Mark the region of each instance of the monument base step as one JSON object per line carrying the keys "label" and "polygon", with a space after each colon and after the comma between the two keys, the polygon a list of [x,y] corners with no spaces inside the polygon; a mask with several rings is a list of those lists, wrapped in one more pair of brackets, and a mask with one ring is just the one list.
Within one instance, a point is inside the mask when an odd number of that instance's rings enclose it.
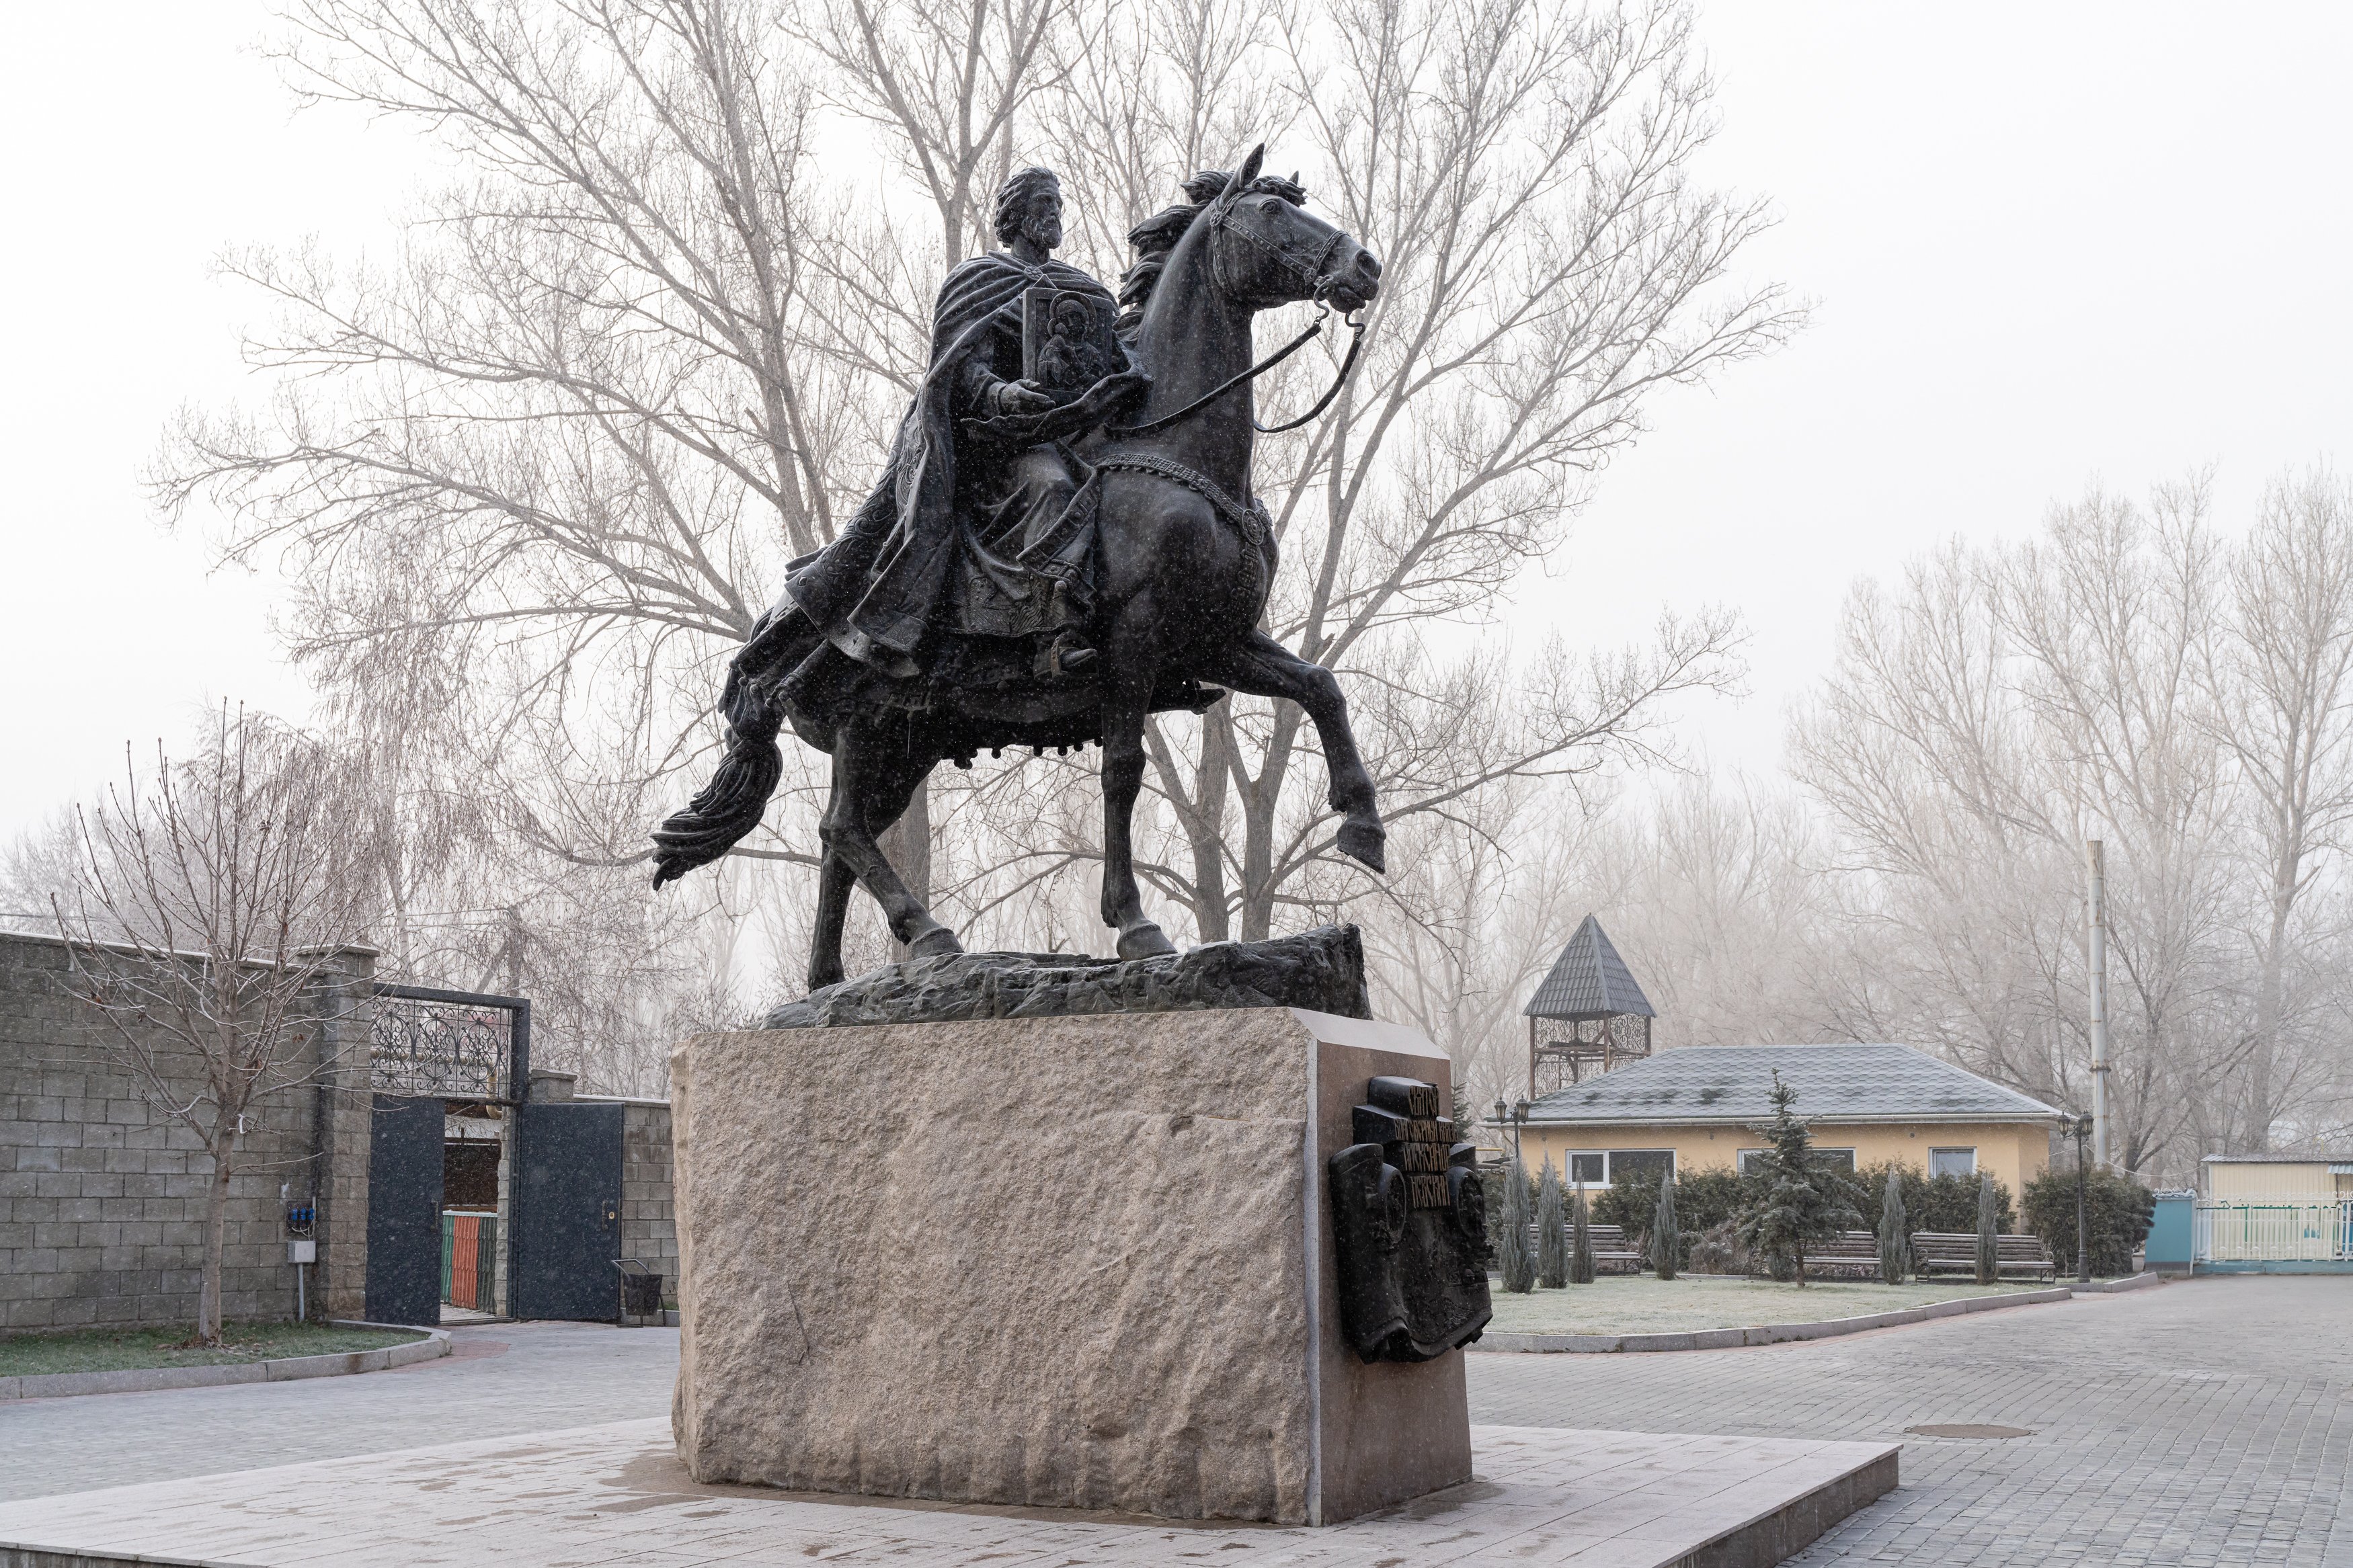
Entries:
{"label": "monument base step", "polygon": [[1135,1565],[1216,1561],[1223,1568],[1314,1562],[1321,1568],[1370,1568],[1374,1563],[1572,1565],[1578,1568],[1757,1568],[1781,1561],[1897,1484],[1895,1445],[1495,1426],[1472,1427],[1474,1480],[1405,1505],[1327,1528],[1197,1522],[1066,1510],[903,1501],[694,1483],[678,1459],[667,1420],[640,1420],[0,1504],[0,1568],[94,1568],[170,1563],[220,1568],[416,1568],[480,1563],[522,1568],[775,1563],[852,1557],[910,1568],[1072,1563]]}

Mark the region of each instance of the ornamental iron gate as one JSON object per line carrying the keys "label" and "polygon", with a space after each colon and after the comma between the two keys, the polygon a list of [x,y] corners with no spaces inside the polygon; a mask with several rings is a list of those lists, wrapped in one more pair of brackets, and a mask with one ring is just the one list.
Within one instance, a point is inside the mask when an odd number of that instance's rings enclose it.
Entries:
{"label": "ornamental iron gate", "polygon": [[[520,1319],[617,1320],[624,1107],[617,1104],[530,1100],[530,1003],[521,998],[389,984],[377,985],[370,1037],[371,1082],[377,1111],[372,1146],[368,1269],[369,1312],[376,1321],[430,1324],[438,1321],[448,1272],[454,1289],[459,1227],[473,1244],[474,1303]],[[445,1114],[470,1106],[494,1106],[504,1123],[509,1172],[505,1222],[476,1213],[444,1221]],[[504,1248],[508,1299],[501,1304],[490,1286],[499,1248]]]}
{"label": "ornamental iron gate", "polygon": [[[529,1079],[530,1002],[522,998],[383,983],[375,986],[370,1029],[371,1121],[365,1294],[367,1317],[374,1321],[430,1326],[438,1323],[443,1296],[445,1130],[452,1106],[490,1105],[512,1118],[520,1108]],[[514,1223],[501,1228],[493,1224],[491,1246],[512,1245]],[[495,1251],[481,1260],[480,1279],[494,1277]]]}

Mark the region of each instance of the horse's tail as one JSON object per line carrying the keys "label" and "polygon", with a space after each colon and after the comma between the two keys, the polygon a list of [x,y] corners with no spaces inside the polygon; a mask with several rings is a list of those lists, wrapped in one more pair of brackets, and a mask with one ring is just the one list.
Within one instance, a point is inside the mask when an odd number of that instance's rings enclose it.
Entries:
{"label": "horse's tail", "polygon": [[782,756],[776,741],[786,715],[765,677],[780,668],[788,669],[822,637],[787,597],[764,617],[752,637],[732,660],[720,703],[727,726],[728,749],[709,784],[682,810],[670,816],[653,833],[656,889],[714,860],[758,826],[782,774]]}

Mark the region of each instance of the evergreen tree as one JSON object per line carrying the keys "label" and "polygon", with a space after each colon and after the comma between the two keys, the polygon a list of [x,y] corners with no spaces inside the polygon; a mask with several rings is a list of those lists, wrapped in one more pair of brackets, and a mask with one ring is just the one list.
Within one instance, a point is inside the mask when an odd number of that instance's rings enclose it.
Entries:
{"label": "evergreen tree", "polygon": [[1998,1210],[1992,1177],[1989,1173],[1981,1175],[1977,1227],[1976,1254],[1977,1284],[1994,1285],[1999,1279],[1998,1257]]}
{"label": "evergreen tree", "polygon": [[1681,1248],[1681,1237],[1675,1212],[1675,1183],[1670,1172],[1662,1177],[1653,1223],[1651,1247],[1655,1275],[1662,1281],[1675,1279]]}
{"label": "evergreen tree", "polygon": [[1567,1255],[1562,1184],[1546,1153],[1542,1165],[1536,1206],[1538,1282],[1543,1288],[1561,1288],[1566,1282]]}
{"label": "evergreen tree", "polygon": [[1907,1272],[1908,1258],[1908,1237],[1900,1169],[1891,1165],[1887,1176],[1878,1238],[1879,1261],[1883,1280],[1890,1284],[1902,1284]]}
{"label": "evergreen tree", "polygon": [[1767,1258],[1773,1277],[1805,1283],[1805,1248],[1808,1242],[1829,1238],[1843,1229],[1860,1226],[1861,1218],[1846,1199],[1846,1184],[1834,1173],[1821,1167],[1812,1150],[1808,1125],[1793,1114],[1797,1094],[1774,1073],[1770,1099],[1775,1113],[1773,1121],[1761,1131],[1768,1141],[1761,1163],[1762,1194],[1740,1216],[1737,1232],[1743,1244]]}
{"label": "evergreen tree", "polygon": [[1580,1185],[1575,1194],[1572,1209],[1572,1226],[1568,1281],[1573,1284],[1589,1284],[1595,1281],[1598,1270],[1590,1233],[1588,1203]]}
{"label": "evergreen tree", "polygon": [[1515,1149],[1506,1178],[1501,1232],[1495,1242],[1502,1286],[1507,1291],[1525,1294],[1535,1288],[1535,1268],[1529,1243],[1530,1213],[1527,1179],[1519,1154]]}

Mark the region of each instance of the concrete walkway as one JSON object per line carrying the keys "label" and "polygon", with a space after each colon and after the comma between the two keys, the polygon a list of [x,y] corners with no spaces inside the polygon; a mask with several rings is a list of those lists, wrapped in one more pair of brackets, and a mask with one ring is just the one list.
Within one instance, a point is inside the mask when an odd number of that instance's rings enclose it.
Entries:
{"label": "concrete walkway", "polygon": [[[1904,1442],[1902,1488],[1790,1561],[1806,1565],[1898,1563],[1953,1568],[2056,1563],[2353,1568],[2353,1278],[2273,1277],[2205,1279],[1809,1343],[1654,1356],[1472,1356],[1469,1365],[1473,1421]],[[2029,1438],[1938,1438],[1905,1433],[1911,1426],[1980,1424],[2030,1429]]]}
{"label": "concrete walkway", "polygon": [[676,1458],[666,1422],[652,1419],[0,1505],[0,1542],[31,1546],[94,1568],[167,1557],[252,1568],[711,1568],[824,1559],[892,1563],[901,1568],[1069,1568],[1110,1563],[1161,1568],[1209,1561],[1231,1568],[1684,1568],[1693,1561],[1761,1568],[1894,1483],[1893,1446],[1537,1429],[1472,1428],[1477,1481],[1326,1529],[1163,1520],[1067,1510],[854,1499],[694,1483]]}
{"label": "concrete walkway", "polygon": [[[1651,1356],[1472,1356],[1472,1418],[1479,1424],[1904,1443],[1903,1486],[1793,1561],[1804,1564],[2159,1563],[2353,1568],[2353,1278],[2269,1278],[2201,1280],[1806,1343]],[[403,1371],[295,1384],[28,1402],[0,1409],[0,1495],[20,1498],[667,1415],[676,1331],[530,1324],[459,1331],[453,1358]],[[1939,1438],[1905,1433],[1908,1426],[1992,1424],[2031,1430],[2022,1438]]]}
{"label": "concrete walkway", "polygon": [[453,1330],[451,1355],[418,1365],[345,1378],[13,1402],[0,1406],[0,1500],[235,1471],[449,1442],[667,1415],[677,1363],[677,1330],[531,1322]]}

